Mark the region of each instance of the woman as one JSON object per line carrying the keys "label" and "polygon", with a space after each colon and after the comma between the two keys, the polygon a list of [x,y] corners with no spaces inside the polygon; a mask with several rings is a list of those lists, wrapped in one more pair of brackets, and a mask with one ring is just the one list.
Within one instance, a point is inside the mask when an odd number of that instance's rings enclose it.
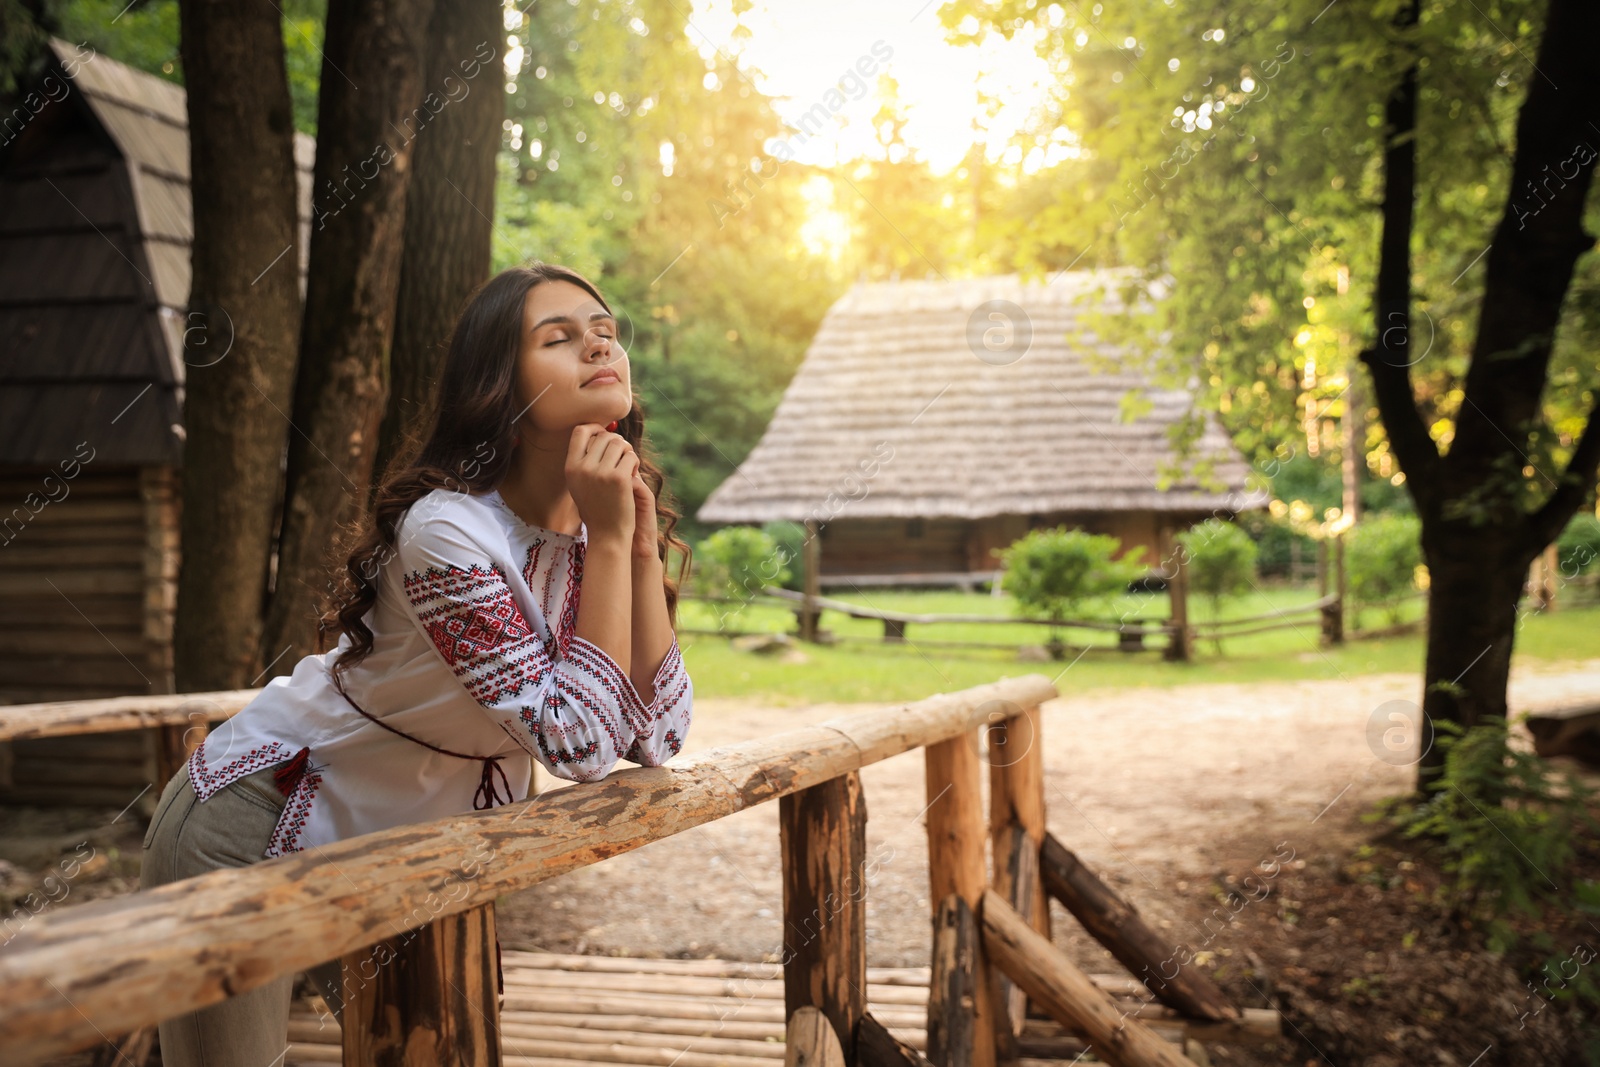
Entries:
{"label": "woman", "polygon": [[[565,267],[537,264],[501,272],[474,294],[452,335],[426,440],[391,466],[377,492],[373,520],[349,558],[319,634],[340,633],[335,649],[302,658],[290,676],[273,679],[243,710],[212,733],[166,787],[144,840],[143,887],[316,847],[346,837],[526,798],[534,758],[554,775],[582,783],[604,777],[620,759],[655,767],[679,751],[690,723],[693,691],[673,631],[678,585],[663,573],[668,546],[689,551],[672,533],[678,515],[658,502],[663,474],[638,453],[644,426],[611,310],[593,285]],[[269,1064],[285,1049],[292,975],[159,1026],[163,1061],[171,1067]],[[330,962],[313,974],[337,1008],[338,966]]]}

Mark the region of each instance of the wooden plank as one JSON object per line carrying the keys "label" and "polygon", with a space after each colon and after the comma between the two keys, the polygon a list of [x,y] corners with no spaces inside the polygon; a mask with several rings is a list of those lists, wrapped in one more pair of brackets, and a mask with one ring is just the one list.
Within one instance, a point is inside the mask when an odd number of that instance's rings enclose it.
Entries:
{"label": "wooden plank", "polygon": [[978,914],[984,944],[998,965],[1053,1017],[1083,1033],[1099,1057],[1118,1067],[1189,1067],[1184,1056],[1135,1018],[1126,1017],[1104,993],[1060,951],[1038,934],[1005,900],[991,890],[985,892]]}
{"label": "wooden plank", "polygon": [[[610,974],[531,969],[516,966],[507,957],[505,982],[507,989],[580,991],[605,990],[619,993],[630,992],[656,993],[680,996],[736,996],[740,998],[784,1000],[786,983],[776,976],[764,975],[748,980],[731,982],[720,977],[682,974]],[[927,997],[925,980],[919,986],[879,984],[860,979],[857,983],[872,1003],[923,1006]],[[791,1011],[798,1005],[788,1004]]]}
{"label": "wooden plank", "polygon": [[931,1067],[930,1062],[921,1055],[916,1048],[892,1035],[884,1025],[869,1013],[862,1016],[858,1024],[855,1040],[857,1055],[856,1067]]}
{"label": "wooden plank", "polygon": [[[939,908],[950,894],[957,894],[970,910],[975,908],[987,886],[986,821],[982,806],[977,733],[973,730],[927,747],[925,752],[930,898]],[[995,1018],[991,1005],[991,980],[979,942],[973,948],[974,1002],[971,1067],[995,1067]],[[938,1067],[966,1067],[954,1048],[949,1048],[947,1063],[930,1056]],[[939,960],[934,958],[934,986],[941,974]],[[930,1006],[930,1032],[933,1025]]]}
{"label": "wooden plank", "polygon": [[819,1009],[836,1034],[845,1062],[854,1062],[855,1026],[866,1009],[865,880],[866,807],[859,772],[852,771],[817,786],[779,799],[784,924],[784,1005],[792,1020],[803,1007]]}
{"label": "wooden plank", "polygon": [[493,903],[440,919],[342,958],[343,1012],[340,1018],[345,1067],[406,1067],[419,1063],[462,1064],[474,1067],[500,1067],[500,1053]]}
{"label": "wooden plank", "polygon": [[[1030,674],[689,756],[662,767],[619,769],[600,782],[566,788],[494,809],[352,837],[306,852],[213,872],[123,897],[91,902],[39,915],[0,954],[0,1044],[21,1065],[87,1046],[105,1032],[123,1032],[198,1008],[375,942],[378,934],[413,928],[585,866],[910,750],[969,733],[982,725],[994,700],[1030,706],[1057,696],[1047,676]],[[974,801],[975,839],[983,841],[982,813]]]}
{"label": "wooden plank", "polygon": [[818,1007],[807,1005],[794,1011],[788,1020],[784,1049],[784,1067],[846,1067],[846,1061],[838,1034],[824,1012]]}
{"label": "wooden plank", "polygon": [[971,1067],[975,1042],[977,997],[976,955],[978,947],[978,935],[974,913],[960,894],[953,892],[943,898],[935,918],[932,954],[932,975],[927,1006],[927,1026],[928,1058],[935,1067]]}
{"label": "wooden plank", "polygon": [[1143,981],[1160,1001],[1189,1016],[1216,1021],[1239,1019],[1239,1013],[1216,984],[1194,966],[1171,967],[1176,954],[1171,944],[1148,926],[1134,907],[1100,879],[1052,835],[1047,835],[1040,857],[1046,890],[1063,903],[1082,923],[1133,975]]}
{"label": "wooden plank", "polygon": [[1535,752],[1542,757],[1568,755],[1590,764],[1600,766],[1600,704],[1585,703],[1547,709],[1529,714],[1524,724],[1533,738]]}

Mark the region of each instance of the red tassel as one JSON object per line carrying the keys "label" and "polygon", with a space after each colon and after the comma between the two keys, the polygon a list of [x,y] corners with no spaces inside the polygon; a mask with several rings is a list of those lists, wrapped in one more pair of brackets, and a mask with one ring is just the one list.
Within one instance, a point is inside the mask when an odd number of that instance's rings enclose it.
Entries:
{"label": "red tassel", "polygon": [[290,796],[306,774],[309,760],[309,747],[303,747],[292,759],[278,768],[274,773],[274,781],[279,791],[286,797]]}

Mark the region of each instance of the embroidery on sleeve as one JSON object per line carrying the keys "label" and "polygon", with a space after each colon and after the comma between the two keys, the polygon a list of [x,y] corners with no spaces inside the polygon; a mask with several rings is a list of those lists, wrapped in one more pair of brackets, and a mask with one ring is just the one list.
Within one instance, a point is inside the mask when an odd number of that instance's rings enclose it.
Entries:
{"label": "embroidery on sleeve", "polygon": [[408,573],[403,580],[403,588],[432,642],[475,699],[488,706],[520,693],[529,685],[537,685],[544,676],[545,661],[540,644],[529,642],[532,633],[498,567],[473,565],[466,569],[428,567],[425,571]]}

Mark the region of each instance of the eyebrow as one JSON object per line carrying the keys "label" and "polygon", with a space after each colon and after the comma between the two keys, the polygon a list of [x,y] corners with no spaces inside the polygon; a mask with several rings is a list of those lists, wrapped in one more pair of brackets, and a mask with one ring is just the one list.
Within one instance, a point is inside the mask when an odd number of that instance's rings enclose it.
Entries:
{"label": "eyebrow", "polygon": [[[570,316],[560,314],[547,317],[534,325],[531,332],[535,332],[545,326],[556,323],[575,324],[575,320]],[[614,316],[605,312],[593,312],[589,317],[590,321],[605,320],[616,321]]]}

